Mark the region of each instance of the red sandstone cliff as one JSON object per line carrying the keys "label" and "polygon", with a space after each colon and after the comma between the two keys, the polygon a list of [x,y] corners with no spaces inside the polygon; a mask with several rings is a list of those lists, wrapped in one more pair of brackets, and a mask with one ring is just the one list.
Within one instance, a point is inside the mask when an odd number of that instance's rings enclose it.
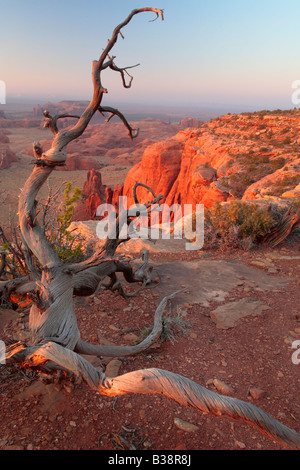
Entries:
{"label": "red sandstone cliff", "polygon": [[[252,199],[273,196],[288,197],[295,189],[300,182],[300,140],[298,136],[300,128],[300,110],[294,110],[226,115],[204,124],[200,127],[181,131],[172,137],[148,146],[144,152],[141,160],[129,171],[125,180],[122,195],[127,196],[129,205],[133,204],[132,189],[136,181],[152,187],[156,194],[163,194],[166,198],[165,202],[170,206],[175,203],[181,204],[193,204],[200,203],[209,208],[215,201],[226,201],[232,199]],[[138,190],[139,201],[152,200],[152,195],[141,186]],[[110,198],[115,198],[114,193]]]}

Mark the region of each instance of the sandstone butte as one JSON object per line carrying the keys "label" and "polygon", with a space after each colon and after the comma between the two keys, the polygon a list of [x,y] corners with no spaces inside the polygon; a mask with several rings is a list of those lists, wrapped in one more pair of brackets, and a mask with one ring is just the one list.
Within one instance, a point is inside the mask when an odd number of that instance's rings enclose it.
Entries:
{"label": "sandstone butte", "polygon": [[5,132],[0,132],[0,169],[2,170],[7,168],[10,167],[11,163],[14,162],[18,161],[17,155],[11,149],[9,143],[10,145],[10,140],[8,136]]}
{"label": "sandstone butte", "polygon": [[[148,146],[144,151],[141,160],[130,169],[124,182],[123,188],[110,188],[108,202],[115,201],[119,195],[127,196],[129,207],[133,202],[132,189],[136,181],[150,186],[157,195],[162,194],[166,198],[164,202],[170,206],[174,204],[203,204],[208,208],[216,201],[229,201],[233,199],[253,200],[273,197],[277,198],[300,197],[300,140],[299,136],[300,124],[300,110],[289,111],[266,111],[234,115],[228,114],[212,120],[196,128],[189,128],[179,131],[176,135]],[[140,187],[138,191],[139,201],[148,201],[154,199],[147,189]]]}

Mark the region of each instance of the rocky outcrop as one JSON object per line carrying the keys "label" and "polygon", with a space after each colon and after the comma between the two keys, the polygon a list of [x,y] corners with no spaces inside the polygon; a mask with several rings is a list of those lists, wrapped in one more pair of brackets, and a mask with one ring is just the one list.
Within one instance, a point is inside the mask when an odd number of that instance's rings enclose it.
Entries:
{"label": "rocky outcrop", "polygon": [[5,169],[10,167],[12,163],[18,161],[17,155],[11,149],[9,145],[10,141],[9,138],[6,133],[1,132],[0,135],[0,169]]}
{"label": "rocky outcrop", "polygon": [[89,220],[95,218],[96,216],[97,209],[99,205],[106,202],[106,189],[102,182],[102,178],[101,173],[93,169],[88,171],[86,180],[83,187],[81,200],[76,203],[74,209],[74,213],[73,220]]}
{"label": "rocky outcrop", "polygon": [[10,141],[8,136],[4,133],[1,133],[0,131],[0,144],[8,144]]}
{"label": "rocky outcrop", "polygon": [[11,163],[18,161],[18,159],[15,153],[7,146],[6,148],[1,148],[0,146],[0,169],[5,169],[10,167],[11,165]]}
{"label": "rocky outcrop", "polygon": [[181,120],[180,119],[179,125],[181,128],[182,129],[188,128],[190,127],[195,128],[199,127],[204,123],[198,119],[189,117]]}
{"label": "rocky outcrop", "polygon": [[73,155],[75,156],[71,156],[66,159],[66,163],[64,167],[60,167],[56,168],[61,170],[61,169],[69,171],[86,170],[90,170],[95,169],[93,170],[101,169],[102,165],[94,159],[90,157],[83,157],[79,155]]}
{"label": "rocky outcrop", "polygon": [[119,205],[119,197],[123,195],[123,185],[117,185],[113,187],[106,187],[105,190],[106,197],[105,199],[107,204],[109,204],[115,207]]}
{"label": "rocky outcrop", "polygon": [[[175,204],[183,205],[190,204],[195,208],[196,203],[205,203],[206,206],[212,205],[215,200],[225,201],[231,197],[227,189],[222,187],[218,180],[218,170],[212,166],[208,158],[203,158],[203,152],[199,152],[201,135],[201,130],[195,129],[188,129],[167,140],[150,146],[145,150],[141,162],[134,166],[128,173],[124,184],[123,195],[127,196],[129,205],[133,203],[132,189],[136,181],[143,183],[152,188],[157,195],[161,194],[165,196],[165,202],[169,207]],[[154,199],[147,189],[140,187],[138,190],[138,196],[140,201],[146,201]]]}
{"label": "rocky outcrop", "polygon": [[[165,140],[149,145],[143,153],[142,159],[128,173],[124,183],[123,195],[127,196],[129,204],[133,204],[132,189],[136,181],[151,187],[157,195],[162,194],[166,197],[165,202],[169,206],[176,204],[203,204],[207,207],[212,206],[216,200],[222,202],[237,199],[250,200],[273,196],[282,198],[298,196],[298,186],[300,182],[300,141],[298,137],[300,128],[300,110],[284,111],[277,110],[273,112],[246,113],[238,115],[226,115],[210,121],[197,128],[188,128]],[[140,202],[154,199],[147,189],[140,187],[138,193]]]}

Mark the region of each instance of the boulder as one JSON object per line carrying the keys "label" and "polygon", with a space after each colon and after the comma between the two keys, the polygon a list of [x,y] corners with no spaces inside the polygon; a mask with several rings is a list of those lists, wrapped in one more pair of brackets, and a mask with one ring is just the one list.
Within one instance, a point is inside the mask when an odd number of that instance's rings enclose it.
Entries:
{"label": "boulder", "polygon": [[5,169],[10,167],[11,165],[11,163],[18,161],[18,158],[16,154],[12,151],[8,145],[1,145],[0,143],[0,169]]}
{"label": "boulder", "polygon": [[259,300],[253,298],[247,297],[237,301],[231,302],[225,304],[220,306],[209,314],[214,322],[215,322],[218,329],[229,329],[234,327],[238,320],[247,316],[252,315],[259,315],[265,310],[271,308]]}

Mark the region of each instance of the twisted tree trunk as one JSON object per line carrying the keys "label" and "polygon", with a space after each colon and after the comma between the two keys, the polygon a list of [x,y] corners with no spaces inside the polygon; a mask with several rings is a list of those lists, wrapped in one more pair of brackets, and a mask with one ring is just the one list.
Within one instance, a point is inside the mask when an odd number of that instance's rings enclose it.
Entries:
{"label": "twisted tree trunk", "polygon": [[[87,344],[81,340],[73,304],[73,295],[90,295],[96,291],[107,276],[110,280],[108,288],[116,288],[124,293],[116,276],[116,272],[122,272],[128,282],[139,282],[144,286],[155,282],[155,277],[145,258],[138,270],[133,270],[128,260],[115,256],[116,249],[123,240],[118,240],[118,233],[130,217],[126,211],[119,214],[117,225],[117,236],[115,240],[108,240],[101,250],[82,263],[74,264],[64,264],[46,237],[43,226],[39,224],[37,214],[37,196],[41,188],[57,165],[63,165],[67,159],[66,148],[67,144],[82,135],[95,112],[108,113],[121,117],[132,139],[138,134],[117,109],[101,106],[103,94],[108,92],[101,84],[101,72],[108,68],[121,74],[123,86],[131,87],[132,78],[125,68],[116,67],[115,57],[109,55],[123,27],[128,24],[135,15],[144,12],[152,12],[163,19],[163,11],[149,7],[133,10],[128,16],[114,31],[98,61],[93,61],[92,74],[94,93],[91,101],[72,129],[59,131],[56,122],[61,116],[52,117],[45,111],[46,125],[55,136],[51,148],[45,153],[39,144],[34,144],[35,166],[22,191],[19,200],[19,221],[23,242],[28,253],[32,253],[40,262],[40,273],[34,270],[25,278],[18,282],[10,281],[0,285],[0,289],[17,289],[31,292],[33,303],[30,313],[30,328],[32,332],[32,345],[15,344],[7,352],[7,360],[14,360],[26,367],[34,367],[48,371],[60,369],[64,369],[81,376],[92,388],[104,395],[114,396],[129,393],[149,394],[154,393],[169,397],[181,404],[193,407],[202,412],[243,422],[255,427],[281,445],[289,448],[300,449],[300,435],[294,431],[290,430],[267,414],[250,404],[216,394],[188,379],[171,372],[155,369],[137,371],[114,378],[107,377],[83,358],[80,354],[92,354],[116,356],[140,353],[156,341],[162,330],[162,315],[168,300],[177,293],[163,299],[156,311],[153,331],[143,342],[135,346],[125,347],[107,347]],[[157,204],[161,198],[154,195],[154,200]],[[131,78],[126,84],[126,76]],[[151,209],[150,203],[144,206]]]}

